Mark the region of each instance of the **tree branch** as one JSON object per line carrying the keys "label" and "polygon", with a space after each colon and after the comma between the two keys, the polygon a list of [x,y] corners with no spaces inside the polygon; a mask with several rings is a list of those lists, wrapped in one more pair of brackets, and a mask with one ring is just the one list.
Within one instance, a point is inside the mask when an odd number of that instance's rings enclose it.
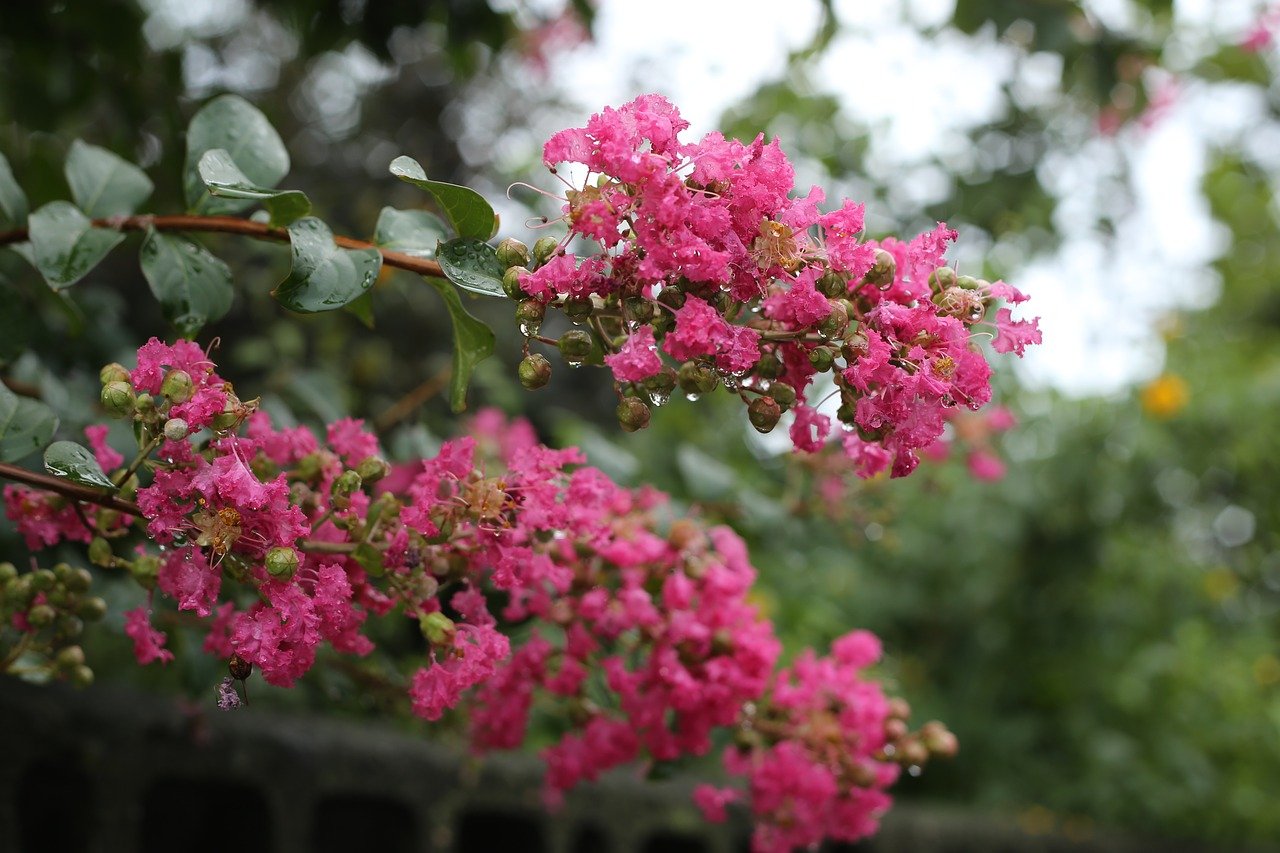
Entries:
{"label": "tree branch", "polygon": [[[110,217],[91,221],[94,227],[122,231],[144,231],[151,227],[161,231],[210,232],[235,234],[261,240],[277,242],[290,242],[287,229],[236,217],[224,216],[174,215],[162,216],[136,215]],[[371,243],[335,234],[334,243],[342,248],[357,249],[377,249],[386,265],[430,277],[445,278],[444,273],[437,262],[394,251],[382,249]],[[0,232],[0,247],[29,240],[28,228]]]}

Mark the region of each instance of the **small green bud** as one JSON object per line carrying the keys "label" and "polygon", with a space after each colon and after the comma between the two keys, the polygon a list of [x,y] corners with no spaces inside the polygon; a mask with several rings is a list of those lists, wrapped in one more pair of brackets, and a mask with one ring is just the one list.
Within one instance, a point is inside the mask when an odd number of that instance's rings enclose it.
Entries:
{"label": "small green bud", "polygon": [[616,413],[620,426],[627,432],[634,432],[647,427],[650,421],[650,410],[648,406],[636,397],[624,397],[616,408]]}
{"label": "small green bud", "polygon": [[849,326],[849,319],[847,311],[843,302],[838,300],[830,300],[831,309],[827,317],[818,324],[818,333],[828,339],[841,338]]}
{"label": "small green bud", "polygon": [[83,568],[74,568],[68,567],[69,570],[65,578],[62,579],[64,585],[68,591],[79,594],[87,592],[90,588],[92,584],[92,574],[87,570]]}
{"label": "small green bud", "polygon": [[364,484],[371,484],[379,481],[390,473],[390,464],[385,460],[376,456],[370,456],[361,461],[355,469]]}
{"label": "small green bud", "polygon": [[441,612],[436,612],[420,615],[419,620],[420,629],[423,635],[432,645],[441,646],[451,644],[456,630],[455,624]]}
{"label": "small green bud", "polygon": [[809,351],[808,356],[811,366],[819,372],[825,372],[831,368],[835,359],[836,351],[829,347],[818,347]]}
{"label": "small green bud", "polygon": [[581,365],[591,353],[593,346],[593,342],[590,334],[582,330],[569,330],[562,335],[558,342],[558,348],[562,357],[571,366]]}
{"label": "small green bud", "polygon": [[928,282],[931,288],[942,289],[956,285],[957,281],[957,277],[954,269],[946,266],[935,269],[928,277]]}
{"label": "small green bud", "polygon": [[795,402],[797,398],[796,392],[792,386],[784,382],[774,381],[769,388],[769,395],[784,411],[790,408]]}
{"label": "small green bud", "polygon": [[238,425],[242,419],[242,415],[237,406],[238,401],[233,401],[229,398],[222,412],[214,416],[210,423],[210,427],[217,432],[223,432],[234,429]]}
{"label": "small green bud", "polygon": [[715,390],[719,382],[719,376],[712,368],[694,361],[688,361],[681,365],[677,375],[677,381],[680,387],[687,395],[696,399],[697,397]]}
{"label": "small green bud", "polygon": [[566,316],[573,322],[580,323],[584,321],[592,315],[594,306],[590,297],[568,297],[564,303],[562,309]]}
{"label": "small green bud", "polygon": [[87,665],[78,665],[70,671],[69,678],[72,684],[82,688],[90,686],[94,680],[94,673]]}
{"label": "small green bud", "polygon": [[161,393],[173,403],[180,404],[189,401],[194,394],[194,384],[191,375],[182,369],[172,369],[166,373],[161,388]]}
{"label": "small green bud", "polygon": [[141,555],[130,565],[130,571],[136,582],[145,589],[149,590],[154,589],[160,566],[160,559],[153,555]]}
{"label": "small green bud", "polygon": [[293,548],[285,546],[278,546],[270,549],[265,556],[265,566],[268,572],[272,577],[282,580],[287,580],[292,578],[299,565],[300,560],[298,554]]}
{"label": "small green bud", "polygon": [[983,283],[981,280],[971,276],[960,276],[955,279],[955,286],[968,290],[975,290],[981,287]]}
{"label": "small green bud", "polygon": [[848,402],[842,402],[837,409],[836,414],[837,419],[842,423],[851,425],[855,423],[856,415],[856,409],[854,405]]}
{"label": "small green bud", "polygon": [[515,314],[516,320],[529,337],[535,334],[545,315],[545,307],[543,303],[534,299],[524,299],[518,305]]}
{"label": "small green bud", "polygon": [[144,392],[137,395],[135,406],[137,412],[144,415],[151,412],[156,408],[154,399],[151,394]]}
{"label": "small green bud", "polygon": [[3,587],[18,576],[17,570],[13,563],[9,562],[0,562],[0,587]]}
{"label": "small green bud", "polygon": [[776,378],[781,375],[783,368],[782,362],[774,352],[766,352],[761,356],[754,369],[755,374],[762,378],[771,380]]}
{"label": "small green bud", "polygon": [[187,422],[181,418],[171,418],[166,421],[163,428],[164,437],[171,441],[180,441],[186,438],[189,433],[189,427]]}
{"label": "small green bud", "polygon": [[299,459],[295,469],[298,476],[305,480],[311,480],[315,479],[321,475],[323,467],[323,460],[320,452],[313,452]]}
{"label": "small green bud", "polygon": [[54,608],[46,604],[42,604],[32,607],[27,614],[27,620],[33,627],[40,628],[52,625],[57,615],[57,613]]}
{"label": "small green bud", "polygon": [[30,574],[30,582],[33,590],[37,592],[46,592],[52,589],[57,582],[57,578],[55,573],[48,569],[38,569]]}
{"label": "small green bud", "polygon": [[333,506],[339,509],[346,509],[350,504],[350,495],[360,489],[362,485],[362,480],[359,474],[353,470],[346,470],[334,482],[331,488],[331,498]]}
{"label": "small green bud", "polygon": [[518,366],[518,374],[521,384],[529,390],[536,390],[542,388],[549,382],[552,372],[550,363],[543,355],[535,353],[523,359]]}
{"label": "small green bud", "polygon": [[63,647],[57,654],[54,661],[56,667],[62,670],[68,670],[85,664],[85,655],[82,647],[75,645]]}
{"label": "small green bud", "polygon": [[825,296],[832,298],[848,295],[848,285],[844,278],[833,270],[829,269],[820,276],[815,283],[816,289]]}
{"label": "small green bud", "polygon": [[502,280],[503,291],[508,297],[514,300],[519,300],[527,298],[521,287],[521,278],[531,272],[526,266],[514,266],[505,270]]}
{"label": "small green bud", "polygon": [[535,243],[533,248],[533,252],[535,267],[541,266],[547,262],[557,250],[559,246],[559,242],[555,237],[547,236],[538,239]]}
{"label": "small green bud", "polygon": [[88,597],[80,601],[76,609],[76,615],[86,621],[94,622],[98,621],[104,617],[107,611],[107,605],[104,599],[96,597]]}
{"label": "small green bud", "polygon": [[499,242],[495,250],[498,261],[505,270],[514,267],[527,267],[530,259],[528,246],[519,240],[512,238],[506,238]]}
{"label": "small green bud", "polygon": [[782,413],[782,408],[772,397],[762,396],[752,400],[748,407],[748,417],[753,427],[760,433],[768,433],[777,425]]}
{"label": "small green bud", "polygon": [[658,301],[667,306],[674,309],[680,309],[684,304],[686,300],[686,294],[681,290],[674,287],[664,287],[658,297]]}
{"label": "small green bud", "polygon": [[633,322],[648,323],[654,316],[655,308],[652,301],[643,297],[628,297],[625,301],[623,306],[625,319]]}
{"label": "small green bud", "polygon": [[101,403],[109,415],[116,417],[126,417],[133,414],[135,407],[139,405],[140,401],[129,384],[121,381],[112,381],[103,386],[100,396]]}
{"label": "small green bud", "polygon": [[130,379],[130,373],[121,365],[114,362],[103,367],[100,371],[100,380],[101,384],[106,385],[115,382],[129,383]]}
{"label": "small green bud", "polygon": [[886,250],[878,248],[875,253],[875,261],[872,267],[863,278],[863,282],[883,288],[887,288],[892,285],[896,276],[896,261],[893,255]]}
{"label": "small green bud", "polygon": [[661,372],[644,380],[642,385],[649,393],[662,397],[669,397],[676,385],[677,378],[675,370],[665,366]]}

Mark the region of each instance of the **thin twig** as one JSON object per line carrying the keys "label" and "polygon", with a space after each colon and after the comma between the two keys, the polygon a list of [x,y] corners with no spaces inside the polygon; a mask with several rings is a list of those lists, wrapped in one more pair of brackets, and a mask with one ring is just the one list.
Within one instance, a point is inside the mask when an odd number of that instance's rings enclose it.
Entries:
{"label": "thin twig", "polygon": [[446,366],[410,391],[374,419],[374,428],[376,433],[383,433],[402,421],[418,408],[440,392],[449,382],[452,372],[451,366]]}

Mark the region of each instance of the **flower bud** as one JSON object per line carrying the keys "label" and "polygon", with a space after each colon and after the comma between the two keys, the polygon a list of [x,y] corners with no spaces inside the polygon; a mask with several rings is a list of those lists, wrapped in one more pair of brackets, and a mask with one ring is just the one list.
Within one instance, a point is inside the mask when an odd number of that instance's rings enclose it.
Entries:
{"label": "flower bud", "polygon": [[532,299],[523,299],[516,308],[515,316],[522,332],[527,338],[537,334],[545,314],[545,306],[539,301]]}
{"label": "flower bud", "polygon": [[891,717],[885,721],[884,728],[884,733],[886,741],[893,742],[900,740],[907,735],[909,730],[906,722],[901,719]]}
{"label": "flower bud", "polygon": [[782,409],[778,402],[768,396],[762,396],[752,400],[748,407],[748,417],[753,427],[760,433],[767,433],[773,430],[781,417]]}
{"label": "flower bud", "polygon": [[121,365],[114,362],[103,367],[100,371],[100,380],[101,384],[106,385],[115,382],[129,383],[130,379],[130,373]]}
{"label": "flower bud", "polygon": [[809,361],[812,367],[819,372],[824,372],[830,369],[834,362],[836,353],[835,350],[829,347],[818,347],[809,351],[808,356]]}
{"label": "flower bud", "polygon": [[[83,632],[84,622],[76,616],[65,612],[59,614],[56,623],[56,636],[63,639],[76,638]],[[92,599],[102,603],[103,615],[105,615],[105,602],[100,599]]]}
{"label": "flower bud", "polygon": [[137,395],[136,399],[135,406],[137,412],[144,415],[154,411],[155,407],[155,402],[153,396],[149,393],[144,392]]}
{"label": "flower bud", "polygon": [[625,397],[620,402],[616,410],[617,417],[620,425],[625,432],[634,432],[647,427],[650,421],[650,410],[648,406],[636,397]]}
{"label": "flower bud", "polygon": [[954,269],[946,266],[935,269],[929,276],[927,281],[932,288],[941,289],[957,285],[957,277]]}
{"label": "flower bud", "polygon": [[930,754],[946,758],[952,758],[958,753],[959,745],[957,737],[939,721],[929,721],[922,726],[920,733],[921,741]]}
{"label": "flower bud", "polygon": [[265,556],[265,566],[268,573],[273,577],[280,580],[287,580],[292,578],[299,565],[300,560],[297,551],[287,546],[278,546],[270,549]]}
{"label": "flower bud", "polygon": [[333,506],[339,509],[346,509],[350,504],[350,495],[359,490],[362,485],[362,480],[359,474],[353,470],[346,470],[334,482],[331,488],[331,499]]}
{"label": "flower bud", "polygon": [[533,249],[533,253],[535,268],[541,266],[547,262],[557,250],[559,246],[559,242],[555,237],[547,236],[538,239],[535,243]]}
{"label": "flower bud", "polygon": [[157,578],[160,565],[160,561],[158,557],[151,555],[140,555],[130,566],[130,572],[137,583],[145,589],[150,590],[155,588]]}
{"label": "flower bud", "polygon": [[238,654],[233,653],[228,660],[228,670],[232,678],[240,681],[244,681],[252,674],[253,668],[252,663],[243,658]]}
{"label": "flower bud", "polygon": [[592,352],[593,342],[590,334],[582,330],[569,330],[562,335],[558,342],[558,349],[563,359],[571,366],[580,366]]}
{"label": "flower bud", "polygon": [[797,397],[796,392],[792,386],[784,382],[774,381],[769,388],[769,396],[785,411],[795,404]]}
{"label": "flower bud", "polygon": [[964,275],[956,278],[955,285],[961,288],[969,290],[981,289],[984,285],[989,286],[989,284],[983,280],[970,276]]}
{"label": "flower bud", "polygon": [[863,277],[864,282],[882,288],[887,288],[892,285],[896,276],[896,261],[893,255],[886,250],[878,248],[875,253],[875,260],[873,266]]}
{"label": "flower bud", "polygon": [[173,403],[180,404],[190,400],[194,392],[194,383],[189,373],[179,369],[174,369],[166,372],[161,388],[161,393]]}
{"label": "flower bud", "polygon": [[770,380],[775,379],[782,374],[783,368],[783,364],[774,352],[766,352],[761,357],[755,366],[754,371],[759,377]]}
{"label": "flower bud", "polygon": [[420,630],[429,643],[436,646],[451,645],[457,628],[453,622],[440,611],[430,613],[424,614],[419,617]]}
{"label": "flower bud", "polygon": [[700,396],[715,390],[719,381],[719,377],[715,370],[707,366],[694,361],[689,361],[680,366],[677,376],[677,383],[690,399],[696,399]]}
{"label": "flower bud", "polygon": [[543,355],[535,353],[523,359],[518,366],[518,374],[521,384],[529,390],[536,390],[542,388],[549,382],[551,375],[551,366],[548,360]]}
{"label": "flower bud", "polygon": [[911,709],[909,703],[904,699],[900,697],[894,697],[888,700],[888,715],[893,718],[905,720],[909,718],[911,714]]}
{"label": "flower bud", "polygon": [[63,648],[58,652],[54,660],[55,666],[61,670],[69,670],[85,664],[85,655],[83,649],[78,645],[71,645]]}
{"label": "flower bud", "polygon": [[495,250],[498,261],[505,270],[514,267],[526,267],[530,259],[529,249],[522,241],[512,238],[506,238],[499,242]]}
{"label": "flower bud", "polygon": [[529,274],[529,269],[524,266],[514,266],[509,268],[504,272],[502,280],[502,285],[504,293],[510,298],[514,300],[519,300],[523,299],[527,296],[522,290],[520,281],[523,276]]}
{"label": "flower bud", "polygon": [[816,289],[825,296],[832,298],[846,295],[848,291],[847,282],[837,273],[833,270],[828,269],[815,282]]}
{"label": "flower bud", "polygon": [[856,407],[852,404],[848,402],[842,402],[837,409],[836,414],[837,420],[844,424],[853,425],[856,419]]}
{"label": "flower bud", "polygon": [[239,401],[229,397],[221,413],[214,416],[210,423],[210,427],[217,432],[224,432],[235,429],[241,421],[243,416],[240,407]]}
{"label": "flower bud", "polygon": [[913,737],[900,742],[896,757],[899,762],[905,765],[919,766],[925,764],[929,757],[929,750],[918,740]]}
{"label": "flower bud", "polygon": [[16,567],[10,562],[0,562],[0,587],[3,587],[18,576]]}
{"label": "flower bud", "polygon": [[56,618],[57,614],[53,607],[46,604],[41,604],[33,607],[27,612],[27,620],[33,627],[40,628],[48,626],[52,624]]}
{"label": "flower bud", "polygon": [[52,589],[57,581],[55,573],[48,569],[37,569],[30,574],[32,589],[38,592],[46,592]]}
{"label": "flower bud", "polygon": [[562,307],[563,312],[573,323],[580,323],[589,318],[592,314],[594,306],[590,297],[573,296],[566,299]]}
{"label": "flower bud", "polygon": [[830,303],[831,307],[829,314],[818,324],[818,331],[821,336],[828,339],[842,338],[849,325],[849,317],[843,301],[832,300]]}
{"label": "flower bud", "polygon": [[76,608],[76,615],[80,618],[86,621],[95,622],[100,620],[106,615],[107,609],[107,605],[104,599],[95,596],[82,599]]}
{"label": "flower bud", "polygon": [[69,678],[72,684],[82,688],[90,686],[93,682],[94,678],[94,673],[88,666],[80,665],[73,668],[69,674]]}
{"label": "flower bud", "polygon": [[385,460],[376,456],[371,456],[362,460],[355,469],[364,484],[371,484],[379,481],[390,473],[390,464]]}
{"label": "flower bud", "polygon": [[665,366],[661,372],[645,379],[641,384],[644,389],[652,395],[664,399],[669,398],[676,385],[676,370]]}
{"label": "flower bud", "polygon": [[623,306],[625,318],[630,321],[643,324],[652,320],[655,310],[653,302],[643,297],[628,297],[625,301]]}
{"label": "flower bud", "polygon": [[673,309],[680,309],[684,304],[686,300],[686,295],[683,291],[673,287],[664,287],[657,299],[657,301]]}
{"label": "flower bud", "polygon": [[324,461],[320,452],[313,452],[299,459],[295,467],[295,471],[299,477],[307,481],[313,480],[319,477],[322,473],[324,465]]}
{"label": "flower bud", "polygon": [[[74,593],[84,593],[90,589],[92,582],[92,574],[84,568],[74,568],[66,566],[66,570],[60,579],[67,590]],[[59,564],[64,566],[67,564]]]}
{"label": "flower bud", "polygon": [[166,439],[173,441],[180,441],[186,438],[189,433],[189,427],[187,422],[181,418],[171,418],[166,421],[163,428],[163,433]]}
{"label": "flower bud", "polygon": [[129,384],[122,381],[112,381],[103,386],[100,396],[101,403],[109,415],[117,417],[126,417],[132,415],[138,400]]}

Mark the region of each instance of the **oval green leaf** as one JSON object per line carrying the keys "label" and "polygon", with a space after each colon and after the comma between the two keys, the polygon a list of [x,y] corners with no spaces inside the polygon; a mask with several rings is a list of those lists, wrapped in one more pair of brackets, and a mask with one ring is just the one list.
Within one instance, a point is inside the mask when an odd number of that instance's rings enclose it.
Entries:
{"label": "oval green leaf", "polygon": [[81,485],[103,488],[114,491],[116,487],[106,475],[91,451],[79,444],[69,441],[59,441],[49,445],[44,454],[44,464],[47,471]]}
{"label": "oval green leaf", "polygon": [[108,150],[76,139],[71,145],[64,168],[64,172],[75,203],[90,218],[132,214],[149,198],[154,188],[152,182],[141,169]]}
{"label": "oval green leaf", "polygon": [[407,156],[399,156],[390,165],[391,174],[430,193],[440,206],[459,237],[486,240],[493,235],[496,225],[496,217],[493,209],[479,193],[467,187],[428,179],[421,165],[415,160]]}
{"label": "oval green leaf", "polygon": [[329,228],[318,218],[307,217],[288,226],[291,243],[292,267],[290,274],[272,293],[285,308],[301,313],[314,313],[341,308],[358,298],[372,286],[381,268],[381,255],[377,249],[346,250],[336,246]]}
{"label": "oval green leaf", "polygon": [[55,291],[73,285],[94,268],[125,237],[117,231],[94,228],[89,218],[67,201],[53,201],[30,213],[28,222],[31,251],[30,259]]}
{"label": "oval green leaf", "polygon": [[307,196],[300,191],[270,189],[254,185],[240,169],[226,149],[212,149],[203,154],[198,165],[200,177],[211,194],[220,198],[242,199],[262,202],[269,214],[269,224],[279,227],[287,226],[310,212],[311,204]]}
{"label": "oval green leaf", "polygon": [[227,265],[197,242],[185,236],[165,234],[149,229],[140,251],[141,269],[166,318],[185,335],[193,334],[206,323],[220,319],[230,308],[233,297],[232,275]]}
{"label": "oval green leaf", "polygon": [[0,382],[0,462],[11,462],[19,460],[39,450],[49,442],[58,427],[58,418],[51,408],[40,401],[18,396]]}
{"label": "oval green leaf", "polygon": [[20,228],[26,224],[28,209],[28,203],[25,194],[15,179],[8,160],[0,153],[0,226],[7,228]]}
{"label": "oval green leaf", "polygon": [[460,238],[441,244],[437,250],[437,259],[448,279],[461,288],[481,295],[505,298],[505,293],[502,286],[503,268],[496,256],[495,250],[479,239]]}
{"label": "oval green leaf", "polygon": [[225,149],[252,185],[260,187],[273,187],[288,173],[290,165],[289,155],[279,135],[261,111],[239,96],[227,94],[213,99],[194,116],[188,128],[184,180],[186,200],[190,210],[197,213],[216,214],[236,212],[249,206],[248,200],[235,198],[214,198],[207,191],[198,171],[199,160],[207,150]]}
{"label": "oval green leaf", "polygon": [[448,238],[449,228],[443,220],[428,211],[416,210],[401,210],[384,206],[378,219],[373,242],[381,248],[425,259],[435,259],[438,243]]}
{"label": "oval green leaf", "polygon": [[438,291],[444,300],[453,325],[453,355],[450,391],[450,401],[453,412],[458,413],[466,410],[466,392],[473,372],[477,364],[492,355],[495,349],[495,336],[490,328],[467,312],[456,289],[448,283],[437,278],[424,277],[427,282]]}

